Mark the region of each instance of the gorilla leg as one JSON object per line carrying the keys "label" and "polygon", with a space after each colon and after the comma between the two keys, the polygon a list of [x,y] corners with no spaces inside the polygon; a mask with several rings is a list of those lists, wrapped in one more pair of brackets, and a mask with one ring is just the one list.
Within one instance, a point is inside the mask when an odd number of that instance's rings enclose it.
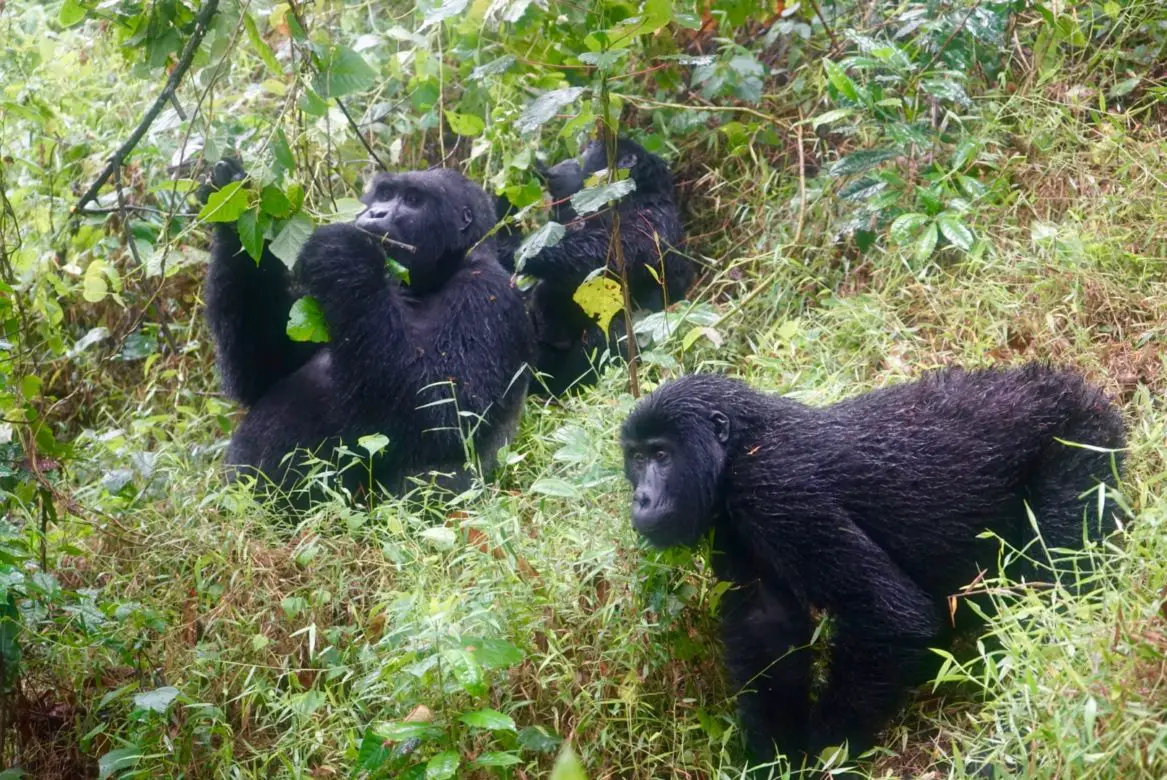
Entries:
{"label": "gorilla leg", "polygon": [[752,757],[759,762],[772,760],[776,747],[796,764],[799,759],[796,754],[805,749],[810,705],[811,653],[805,648],[812,636],[812,624],[807,610],[794,599],[756,582],[727,591],[722,603],[723,615],[722,635],[725,648],[725,663],[732,681],[741,692],[738,700],[740,713]]}

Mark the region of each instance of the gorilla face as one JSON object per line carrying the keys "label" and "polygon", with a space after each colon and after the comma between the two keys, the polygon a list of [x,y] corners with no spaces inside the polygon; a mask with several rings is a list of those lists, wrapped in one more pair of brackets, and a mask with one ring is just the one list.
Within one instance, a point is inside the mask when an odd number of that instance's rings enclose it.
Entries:
{"label": "gorilla face", "polygon": [[722,476],[726,460],[726,447],[730,432],[730,420],[718,410],[705,410],[703,414],[679,414],[649,397],[626,421],[621,434],[625,474],[632,487],[632,521],[635,529],[657,547],[695,544],[709,528],[718,514]]}
{"label": "gorilla face", "polygon": [[426,286],[444,281],[451,269],[462,262],[466,251],[482,239],[493,222],[494,208],[483,190],[456,171],[448,169],[435,169],[426,171],[393,174],[379,173],[362,199],[367,208],[355,219],[355,226],[386,241],[388,253],[410,271],[411,287]]}
{"label": "gorilla face", "polygon": [[595,140],[589,142],[583,151],[581,164],[582,170],[582,179],[586,179],[601,170],[611,168],[631,171],[646,154],[643,148],[634,142],[624,138],[620,138],[617,143],[614,165],[610,164],[607,147],[603,142]]}

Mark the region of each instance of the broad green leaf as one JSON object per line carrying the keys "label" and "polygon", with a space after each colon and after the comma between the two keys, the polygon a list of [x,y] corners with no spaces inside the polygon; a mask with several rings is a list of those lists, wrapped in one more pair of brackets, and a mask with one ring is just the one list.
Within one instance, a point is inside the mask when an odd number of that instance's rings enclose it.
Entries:
{"label": "broad green leaf", "polygon": [[81,3],[76,0],[65,0],[62,5],[59,12],[58,21],[62,26],[67,28],[75,25],[84,20],[86,13],[86,9]]}
{"label": "broad green leaf", "polygon": [[463,114],[446,110],[445,116],[450,127],[453,132],[459,135],[473,137],[481,134],[485,128],[485,123],[481,118],[473,114]]}
{"label": "broad green leaf", "polygon": [[206,204],[201,210],[198,216],[200,220],[207,222],[235,222],[250,206],[250,190],[244,189],[242,181],[236,181],[228,184],[216,192],[211,193]]}
{"label": "broad green leaf", "polygon": [[272,147],[275,158],[286,170],[293,170],[295,167],[295,160],[285,133],[282,128],[277,130],[275,137],[273,138]]}
{"label": "broad green leaf", "polygon": [[899,155],[899,150],[891,148],[864,150],[854,152],[832,164],[827,171],[828,176],[837,177],[857,174],[867,171],[885,161]]}
{"label": "broad green leaf", "polygon": [[970,229],[962,223],[958,215],[946,212],[938,215],[936,221],[942,234],[950,243],[966,252],[970,251],[973,245],[974,237]]}
{"label": "broad green leaf", "polygon": [[103,300],[108,293],[108,284],[106,274],[107,265],[104,260],[94,259],[87,267],[83,279],[82,297],[88,302],[97,303]]}
{"label": "broad green leaf", "polygon": [[414,739],[425,741],[430,741],[441,738],[443,734],[441,729],[430,724],[422,722],[388,722],[375,725],[371,727],[376,736],[383,740],[393,742],[401,742]]}
{"label": "broad green leaf", "polygon": [[294,341],[321,343],[328,342],[330,338],[328,328],[322,311],[317,300],[310,296],[303,296],[294,302],[290,310],[286,330],[288,337]]}
{"label": "broad green leaf", "polygon": [[421,531],[420,536],[439,549],[449,549],[453,547],[457,540],[456,534],[453,529],[443,526],[437,526]]}
{"label": "broad green leaf", "polygon": [[390,441],[388,437],[383,434],[371,434],[359,438],[357,444],[371,456],[381,451],[389,445]]}
{"label": "broad green leaf", "polygon": [[583,63],[597,67],[600,71],[612,71],[630,52],[626,49],[616,49],[612,50],[595,52],[586,52],[579,55],[579,60]]}
{"label": "broad green leaf", "polygon": [[825,59],[824,66],[829,79],[837,91],[849,99],[856,101],[860,101],[860,96],[856,85],[838,64]]}
{"label": "broad green leaf", "polygon": [[938,241],[938,228],[934,222],[926,227],[916,243],[915,252],[915,256],[918,261],[925,261],[930,257],[936,246]]}
{"label": "broad green leaf", "polygon": [[627,195],[635,190],[635,182],[630,178],[621,180],[592,187],[582,190],[571,197],[570,201],[577,214],[583,215],[597,211],[609,203]]}
{"label": "broad green leaf", "polygon": [[316,117],[323,117],[328,111],[328,105],[324,98],[319,95],[314,89],[306,89],[300,99],[298,105],[306,114]]}
{"label": "broad green leaf", "polygon": [[722,346],[723,342],[723,338],[718,330],[710,327],[697,327],[690,330],[682,340],[682,351],[687,351],[700,337],[704,336],[716,347]]}
{"label": "broad green leaf", "polygon": [[257,29],[253,16],[249,13],[245,13],[243,19],[249,41],[256,50],[262,60],[271,72],[276,75],[284,75],[283,70],[271,49],[262,38]]}
{"label": "broad green leaf", "polygon": [[623,294],[620,282],[602,275],[583,282],[573,293],[573,299],[587,315],[595,320],[603,332],[607,335],[609,325],[613,317],[623,309]]}
{"label": "broad green leaf", "polygon": [[519,732],[517,742],[525,749],[543,753],[549,753],[555,750],[563,740],[560,736],[542,726],[531,726],[523,729]]}
{"label": "broad green leaf", "polygon": [[470,78],[471,82],[477,82],[489,77],[504,73],[516,61],[514,56],[510,55],[505,55],[475,68],[472,72]]}
{"label": "broad green leaf", "polygon": [[847,117],[854,113],[852,109],[846,108],[839,108],[827,112],[821,115],[811,118],[811,126],[816,129],[822,125],[831,123]]}
{"label": "broad green leaf", "polygon": [[521,272],[526,260],[536,255],[545,248],[554,246],[560,242],[566,233],[565,226],[550,220],[526,238],[515,252],[516,271]]}
{"label": "broad green leaf", "polygon": [[311,235],[315,227],[313,220],[305,214],[298,213],[285,223],[283,227],[269,246],[270,251],[283,262],[290,270],[294,266],[301,250]]}
{"label": "broad green leaf", "polygon": [[912,212],[903,214],[896,218],[889,227],[889,235],[896,244],[903,245],[907,244],[916,238],[920,228],[929,221],[929,217],[921,213]]}
{"label": "broad green leaf", "polygon": [[469,0],[443,0],[442,4],[431,7],[425,14],[421,29],[427,28],[454,16],[461,14],[469,3]]}
{"label": "broad green leaf", "polygon": [[488,689],[483,676],[482,668],[472,654],[459,648],[447,651],[442,654],[447,663],[447,668],[452,672],[453,676],[466,692],[474,696],[483,696],[487,693]]}
{"label": "broad green leaf", "polygon": [[312,83],[322,98],[335,98],[366,90],[374,84],[377,74],[359,54],[347,47],[337,46],[332,48],[321,58],[320,72]]}
{"label": "broad green leaf", "polygon": [[426,766],[425,775],[426,780],[447,780],[454,776],[460,763],[460,758],[458,753],[454,751],[444,751],[433,756]]}
{"label": "broad green leaf", "polygon": [[515,765],[523,762],[522,758],[517,754],[510,752],[489,752],[479,755],[473,762],[474,766],[487,767],[502,767]]}
{"label": "broad green leaf", "polygon": [[141,749],[137,747],[128,747],[112,750],[101,756],[98,762],[99,780],[105,780],[117,772],[133,767],[138,761],[142,755]]}
{"label": "broad green leaf", "polygon": [[530,492],[538,493],[566,498],[580,498],[580,493],[577,487],[559,478],[545,477],[536,480],[529,488]]}
{"label": "broad green leaf", "polygon": [[148,692],[140,693],[134,696],[133,701],[136,708],[147,710],[162,714],[166,713],[170,705],[179,693],[178,689],[170,686],[166,686]]}
{"label": "broad green leaf", "polygon": [[550,774],[550,780],[587,780],[587,776],[582,765],[569,743],[565,743],[558,756]]}
{"label": "broad green leaf", "polygon": [[273,185],[263,187],[260,198],[260,208],[266,213],[277,218],[286,218],[292,213],[292,204],[285,194],[277,187]]}
{"label": "broad green leaf", "polygon": [[520,663],[525,656],[524,651],[512,644],[501,639],[487,638],[464,638],[462,642],[463,649],[470,651],[482,666],[492,669],[502,669],[511,667]]}
{"label": "broad green leaf", "polygon": [[585,89],[581,87],[570,87],[550,91],[541,95],[526,108],[516,123],[516,127],[521,133],[526,134],[533,132],[553,118],[561,108],[575,101],[584,93]]}
{"label": "broad green leaf", "polygon": [[475,712],[467,713],[460,716],[459,720],[471,727],[495,731],[517,731],[513,719],[502,713],[492,709],[483,709]]}
{"label": "broad green leaf", "polygon": [[264,232],[260,225],[259,216],[255,210],[249,209],[239,216],[236,226],[241,244],[250,257],[258,264],[262,257],[263,248]]}
{"label": "broad green leaf", "polygon": [[363,736],[354,768],[355,771],[365,770],[371,773],[382,766],[390,757],[391,751],[385,744],[385,740],[377,736],[372,728],[367,728]]}

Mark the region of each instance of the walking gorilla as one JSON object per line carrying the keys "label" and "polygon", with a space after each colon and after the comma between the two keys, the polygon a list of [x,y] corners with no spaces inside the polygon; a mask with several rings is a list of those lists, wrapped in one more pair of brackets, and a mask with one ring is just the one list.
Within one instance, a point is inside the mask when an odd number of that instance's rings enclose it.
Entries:
{"label": "walking gorilla", "polygon": [[[522,300],[496,259],[493,241],[481,242],[494,223],[494,206],[484,191],[454,170],[440,169],[400,174],[378,174],[362,199],[367,208],[351,223],[319,227],[300,252],[294,278],[266,246],[259,264],[242,251],[235,225],[223,222],[216,229],[206,290],[207,310],[225,391],[250,409],[229,444],[228,461],[235,471],[254,472],[286,494],[304,474],[305,458],[288,456],[296,450],[318,451],[327,458],[341,442],[354,450],[361,435],[386,434],[391,444],[374,457],[372,479],[391,493],[402,492],[408,478],[436,474],[436,483],[457,491],[469,485],[467,440],[485,472],[493,470],[497,450],[516,428],[528,380],[520,375],[533,353],[533,334]],[[330,342],[324,346],[294,342],[285,335],[290,306],[301,291],[317,299],[330,331]],[[211,178],[217,188],[245,176],[236,160],[218,162]],[[386,247],[409,271],[408,285],[387,276]],[[350,468],[345,484],[352,491],[365,484],[369,475]],[[311,496],[300,494],[293,503],[302,508]]]}
{"label": "walking gorilla", "polygon": [[[544,376],[533,381],[532,393],[545,389],[556,397],[571,388],[595,383],[594,359],[605,349],[625,357],[623,319],[614,319],[608,337],[572,298],[576,290],[592,272],[605,267],[619,275],[611,240],[614,213],[619,214],[621,246],[634,307],[649,311],[662,311],[669,302],[682,299],[695,278],[694,264],[676,250],[684,236],[675,196],[673,177],[666,162],[629,139],[620,138],[613,159],[609,159],[607,146],[596,140],[586,146],[579,162],[565,160],[542,173],[554,198],[559,201],[579,191],[588,177],[608,167],[628,171],[636,190],[599,212],[577,219],[569,204],[560,204],[556,219],[576,219],[558,244],[546,248],[526,261],[522,272],[537,279],[530,306],[538,344],[535,368]],[[519,242],[511,232],[509,262],[513,270],[513,252]],[[500,218],[510,204],[500,203]]]}
{"label": "walking gorilla", "polygon": [[[1114,454],[1065,444],[1069,441],[1113,450],[1124,446],[1122,417],[1101,392],[1075,375],[1036,364],[1013,369],[933,372],[918,382],[882,389],[820,410],[754,391],[737,381],[717,376],[691,376],[668,383],[639,404],[622,428],[625,472],[633,487],[632,523],[655,546],[692,545],[712,528],[715,573],[737,585],[721,602],[725,659],[732,680],[744,689],[738,701],[751,753],[758,759],[771,759],[775,746],[797,765],[799,752],[848,742],[854,755],[870,746],[909,688],[934,674],[932,647],[944,647],[951,635],[947,598],[998,563],[998,541],[978,535],[990,530],[1028,557],[1011,572],[1032,578],[1048,571],[1027,513],[1032,510],[1046,548],[1076,548],[1113,530],[1116,525],[1091,493],[1100,483],[1113,487],[1122,464]],[[825,610],[835,620],[826,687],[811,705],[811,607]]]}

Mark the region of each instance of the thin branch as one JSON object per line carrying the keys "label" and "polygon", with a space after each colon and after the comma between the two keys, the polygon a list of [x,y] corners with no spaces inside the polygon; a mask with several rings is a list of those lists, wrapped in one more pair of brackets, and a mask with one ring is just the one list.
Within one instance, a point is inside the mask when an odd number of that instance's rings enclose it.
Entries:
{"label": "thin branch", "polygon": [[832,48],[836,48],[838,45],[838,41],[832,29],[825,18],[817,0],[809,0],[816,15],[822,24],[830,39],[832,44]]}
{"label": "thin branch", "polygon": [[196,27],[183,52],[176,67],[172,70],[165,86],[132,134],[113,154],[105,168],[72,209],[70,213],[75,214],[90,202],[96,198],[99,190],[108,180],[115,170],[121,167],[125,159],[136,146],[161,111],[164,105],[170,101],[182,79],[191,66],[195,54],[209,28],[210,21],[218,7],[219,0],[205,0],[196,20]]}

